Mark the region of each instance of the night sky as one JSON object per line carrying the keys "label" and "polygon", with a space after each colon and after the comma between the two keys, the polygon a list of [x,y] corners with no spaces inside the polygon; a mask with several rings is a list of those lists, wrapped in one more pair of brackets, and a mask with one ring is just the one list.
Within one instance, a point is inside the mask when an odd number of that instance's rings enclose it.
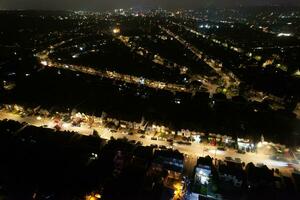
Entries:
{"label": "night sky", "polygon": [[196,8],[216,6],[217,7],[229,7],[243,5],[243,6],[256,5],[272,5],[276,4],[287,5],[295,5],[300,6],[300,0],[0,0],[0,9],[57,9],[61,10],[65,9],[69,9],[108,10],[116,8],[123,8],[134,7],[138,8],[146,6],[160,6],[164,8],[171,8],[169,9],[178,8]]}

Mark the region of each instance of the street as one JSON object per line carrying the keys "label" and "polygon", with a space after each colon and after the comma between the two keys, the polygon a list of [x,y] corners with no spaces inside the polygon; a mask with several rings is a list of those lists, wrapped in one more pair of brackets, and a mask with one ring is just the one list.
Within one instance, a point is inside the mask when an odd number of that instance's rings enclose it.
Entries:
{"label": "street", "polygon": [[[230,156],[234,161],[236,158],[241,160],[241,162],[247,163],[251,162],[255,164],[264,164],[271,168],[278,168],[282,174],[289,176],[293,172],[293,168],[289,167],[287,162],[271,160],[270,155],[266,155],[261,153],[249,153],[241,154],[237,153],[235,149],[228,149],[224,151],[218,150],[216,146],[212,146],[208,144],[198,143],[192,143],[189,145],[176,143],[176,140],[172,145],[165,140],[153,140],[150,135],[146,135],[142,139],[141,134],[137,134],[129,135],[128,133],[119,131],[112,131],[109,129],[98,123],[94,123],[92,127],[84,123],[77,127],[72,125],[71,123],[63,123],[61,131],[73,131],[83,135],[89,135],[93,134],[93,131],[96,130],[101,138],[109,140],[111,137],[118,138],[126,138],[130,141],[141,142],[142,146],[158,145],[158,146],[162,145],[179,151],[185,155],[185,174],[190,175],[196,163],[198,157],[203,157],[208,155],[214,158],[224,160],[228,159]],[[25,122],[31,125],[39,127],[43,126],[49,128],[54,128],[56,124],[53,119],[44,117],[34,116],[28,116],[22,117],[18,114],[13,113],[3,109],[0,112],[0,120],[4,120],[7,119],[17,121],[21,123]],[[300,168],[299,163],[295,168]]]}

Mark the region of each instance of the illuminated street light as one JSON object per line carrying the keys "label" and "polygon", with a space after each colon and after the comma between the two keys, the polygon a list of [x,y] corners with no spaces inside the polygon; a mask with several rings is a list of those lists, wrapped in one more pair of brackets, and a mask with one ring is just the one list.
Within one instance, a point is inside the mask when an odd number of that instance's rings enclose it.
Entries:
{"label": "illuminated street light", "polygon": [[85,198],[87,200],[96,200],[101,199],[101,195],[98,193],[94,194],[93,192],[92,194],[86,195]]}
{"label": "illuminated street light", "polygon": [[300,70],[298,69],[294,74],[294,76],[300,76]]}
{"label": "illuminated street light", "polygon": [[49,65],[48,64],[48,62],[46,61],[41,61],[41,64],[45,66]]}
{"label": "illuminated street light", "polygon": [[42,119],[39,115],[36,119],[39,121],[42,120]]}
{"label": "illuminated street light", "polygon": [[119,34],[120,32],[120,28],[114,28],[113,31],[114,34]]}
{"label": "illuminated street light", "polygon": [[[101,198],[96,197],[96,194],[95,196],[89,195],[84,198],[87,200],[96,200]],[[100,197],[101,197],[101,196],[100,195]]]}
{"label": "illuminated street light", "polygon": [[278,36],[276,37],[289,37],[293,35],[290,33],[280,33],[276,35]]}

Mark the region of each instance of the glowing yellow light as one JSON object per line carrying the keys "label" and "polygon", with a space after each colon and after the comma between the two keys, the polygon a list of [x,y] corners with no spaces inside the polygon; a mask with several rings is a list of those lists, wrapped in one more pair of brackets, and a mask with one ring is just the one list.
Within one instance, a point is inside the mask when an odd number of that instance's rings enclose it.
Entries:
{"label": "glowing yellow light", "polygon": [[174,188],[178,191],[180,191],[182,189],[182,185],[180,183],[176,183],[175,185],[174,183]]}
{"label": "glowing yellow light", "polygon": [[96,200],[97,198],[93,196],[89,195],[85,197],[86,199],[87,200]]}
{"label": "glowing yellow light", "polygon": [[97,193],[95,195],[91,194],[93,195],[89,195],[85,196],[85,200],[94,200],[101,199],[101,195]]}
{"label": "glowing yellow light", "polygon": [[179,195],[179,191],[175,190],[174,192],[174,196],[178,196]]}
{"label": "glowing yellow light", "polygon": [[118,28],[114,28],[113,31],[114,34],[116,34],[120,33],[120,29]]}
{"label": "glowing yellow light", "polygon": [[178,198],[178,197],[182,196],[182,191],[183,187],[182,189],[182,184],[178,183],[176,183],[173,185],[174,189],[174,198]]}

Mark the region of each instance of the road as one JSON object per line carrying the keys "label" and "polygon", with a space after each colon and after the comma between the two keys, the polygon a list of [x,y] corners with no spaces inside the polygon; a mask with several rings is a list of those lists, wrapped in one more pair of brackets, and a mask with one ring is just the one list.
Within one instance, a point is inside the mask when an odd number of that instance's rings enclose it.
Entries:
{"label": "road", "polygon": [[233,85],[239,85],[240,83],[240,81],[231,73],[226,73],[222,71],[222,68],[223,64],[218,61],[214,60],[208,56],[204,54],[205,53],[201,51],[194,46],[178,35],[177,35],[170,30],[165,28],[161,26],[159,26],[159,28],[170,36],[174,38],[186,48],[190,50],[193,54],[201,60],[203,61],[210,67],[221,77],[225,84],[225,87],[228,88]]}
{"label": "road", "polygon": [[[91,135],[95,129],[101,138],[109,140],[111,137],[118,138],[126,138],[129,140],[141,141],[144,146],[148,146],[152,144],[162,145],[176,149],[185,154],[186,173],[191,176],[191,170],[196,164],[197,157],[210,155],[209,156],[219,159],[224,160],[228,157],[236,158],[240,158],[242,162],[248,163],[252,162],[255,164],[262,163],[266,165],[270,168],[278,168],[282,174],[289,176],[293,170],[293,168],[288,167],[288,163],[280,161],[276,161],[269,159],[269,155],[267,155],[260,153],[252,153],[240,154],[232,149],[228,149],[224,151],[217,150],[215,146],[212,146],[208,144],[198,143],[193,143],[190,145],[181,145],[174,142],[172,147],[170,143],[164,140],[152,140],[151,136],[147,135],[142,139],[140,134],[128,135],[127,133],[119,131],[114,132],[100,124],[96,123],[91,127],[84,123],[79,127],[75,127],[68,123],[63,123],[62,127],[62,131],[73,131],[83,135]],[[39,127],[43,126],[47,126],[48,128],[52,128],[56,125],[53,119],[49,118],[41,118],[37,116],[30,116],[22,117],[18,114],[12,113],[6,110],[2,109],[0,112],[0,120],[8,119],[20,122],[25,122],[31,125]],[[299,169],[300,165],[294,166]]]}
{"label": "road", "polygon": [[114,71],[102,70],[97,70],[93,67],[80,65],[62,63],[50,58],[49,56],[54,49],[68,42],[73,41],[73,39],[68,39],[70,40],[65,41],[52,45],[47,49],[36,54],[37,58],[38,58],[40,63],[45,67],[49,67],[68,70],[82,73],[91,75],[105,78],[115,80],[122,81],[122,82],[145,86],[151,88],[163,90],[167,90],[173,92],[182,92],[191,93],[193,92],[184,86],[186,85],[170,83],[143,78],[127,74],[122,74]]}
{"label": "road", "polygon": [[199,74],[195,75],[194,74],[186,73],[190,68],[189,66],[183,66],[174,62],[172,66],[170,65],[165,64],[168,63],[172,63],[172,61],[165,58],[158,54],[156,54],[152,52],[144,47],[139,46],[132,41],[129,42],[130,37],[120,36],[115,38],[119,39],[124,45],[125,45],[133,51],[142,56],[147,57],[147,55],[151,54],[155,54],[155,55],[152,61],[155,63],[168,68],[177,68],[181,71],[185,71],[185,73],[189,80],[189,82],[196,81],[197,81],[201,82],[203,86],[198,90],[205,89],[202,91],[206,92],[206,91],[210,93],[211,95],[215,94],[217,89],[219,85],[211,83],[208,78],[205,78],[205,76]]}
{"label": "road", "polygon": [[[238,86],[240,83],[240,81],[232,72],[226,73],[221,70],[223,65],[220,61],[218,61],[214,60],[207,55],[206,55],[191,44],[190,44],[182,38],[179,36],[173,33],[169,30],[167,29],[163,30],[172,36],[184,45],[189,49],[197,56],[201,59],[217,73],[221,76],[224,81],[226,85],[226,89],[232,85],[234,85]],[[201,37],[217,45],[228,46],[226,49],[231,51],[235,51],[236,53],[241,54],[247,57],[250,55],[255,55],[255,53],[253,52],[248,52],[243,49],[239,47],[228,45],[226,42],[217,40],[217,39],[211,37],[191,28],[185,25],[173,22],[172,23],[172,24],[182,28],[190,32],[191,33]],[[251,100],[260,102],[264,100],[263,97],[268,96],[269,96],[268,99],[276,103],[283,104],[283,99],[273,95],[268,95],[264,92],[260,91],[254,91],[254,94],[250,95],[250,93],[248,99]],[[260,94],[264,95],[260,98],[257,96]],[[280,63],[280,65],[285,65],[281,63]],[[251,56],[250,56],[251,59],[253,57]]]}
{"label": "road", "polygon": [[[48,48],[36,54],[39,61],[44,67],[49,67],[73,71],[87,74],[91,75],[120,81],[137,85],[142,85],[151,88],[170,91],[173,92],[178,92],[193,93],[194,91],[183,84],[178,84],[152,80],[131,75],[127,74],[122,74],[115,71],[101,70],[97,70],[91,66],[87,66],[71,64],[67,64],[63,63],[49,57],[50,53],[62,45],[75,40],[72,38],[52,45]],[[201,59],[207,64],[215,71],[221,76],[227,88],[232,85],[231,81],[232,77],[222,72],[220,66],[221,64],[214,60],[210,59],[197,49],[189,44],[188,49],[192,51],[195,55]],[[205,89],[211,94],[215,94],[216,90],[219,86],[212,83],[207,79],[198,75],[196,78],[194,75],[193,79],[200,81]],[[123,42],[127,46],[134,49],[134,45],[127,42],[128,38],[122,36],[116,37],[116,38]],[[159,64],[165,67],[168,67],[164,64],[160,62],[164,61],[168,61],[166,59],[159,56],[159,57],[152,60],[154,63]],[[174,36],[179,42],[185,46],[187,45],[187,41],[181,41],[184,39],[177,38],[180,36]],[[146,52],[149,50],[137,48],[137,52],[138,52],[144,55],[143,51]],[[182,70],[185,70],[185,66],[181,66],[177,64],[175,65]],[[166,30],[161,27],[168,34],[174,35],[169,31],[171,30]]]}

